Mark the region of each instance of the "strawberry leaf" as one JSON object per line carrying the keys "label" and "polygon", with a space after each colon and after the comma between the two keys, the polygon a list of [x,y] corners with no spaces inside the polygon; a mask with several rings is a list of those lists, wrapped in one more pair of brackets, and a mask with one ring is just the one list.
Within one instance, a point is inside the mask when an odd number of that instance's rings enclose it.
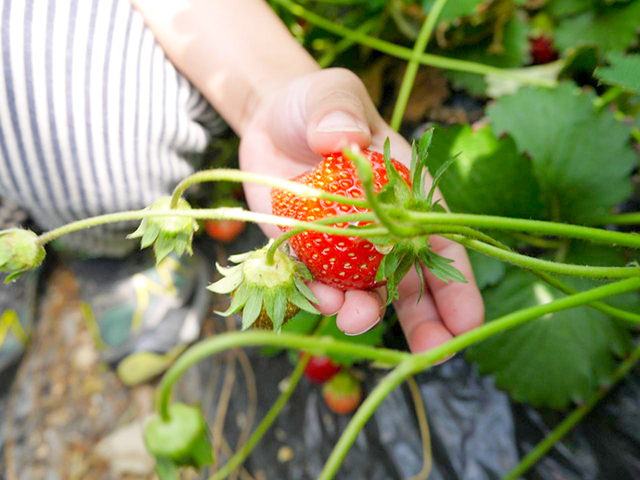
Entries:
{"label": "strawberry leaf", "polygon": [[449,206],[452,211],[529,218],[543,218],[544,207],[539,198],[540,194],[538,183],[532,173],[531,161],[524,154],[519,154],[512,138],[508,137],[497,139],[488,125],[474,132],[469,125],[458,125],[446,129],[438,128],[432,143],[429,167],[435,177],[454,154],[461,153],[458,159],[441,178],[439,187]]}
{"label": "strawberry leaf", "polygon": [[[501,98],[496,104],[488,109],[488,115],[496,133],[506,132],[513,136],[520,151],[528,153],[531,157],[534,174],[538,181],[548,217],[554,220],[576,223],[591,217],[609,213],[610,209],[630,196],[632,188],[629,175],[637,162],[635,153],[629,145],[630,131],[629,127],[617,121],[612,113],[605,109],[597,112],[593,106],[594,94],[579,91],[573,83],[566,83],[553,90],[529,88],[520,90],[517,94]],[[510,187],[518,193],[521,188]]]}
{"label": "strawberry leaf", "polygon": [[[567,408],[574,402],[583,402],[598,388],[608,384],[616,366],[616,358],[625,355],[630,349],[630,335],[624,327],[597,310],[585,306],[547,315],[509,331],[500,333],[470,348],[467,357],[479,366],[481,373],[494,375],[498,386],[507,390],[516,401],[528,402],[536,406],[545,406],[562,409]],[[525,271],[511,269],[499,284],[485,292],[486,318],[491,321],[501,316],[526,307],[547,303],[563,295]],[[595,285],[592,281],[581,279],[565,279],[568,284],[581,290]]]}
{"label": "strawberry leaf", "polygon": [[595,75],[598,79],[607,84],[621,87],[633,93],[640,94],[640,55],[624,55],[617,53],[612,53],[607,56],[607,59],[611,65],[610,67],[603,67],[599,68],[595,71]]}
{"label": "strawberry leaf", "polygon": [[598,47],[604,52],[615,51],[622,51],[637,43],[638,39],[637,35],[638,23],[640,16],[640,0],[634,0],[621,5],[599,6],[561,20],[555,31],[555,44],[559,49],[563,50],[584,45],[590,45]]}

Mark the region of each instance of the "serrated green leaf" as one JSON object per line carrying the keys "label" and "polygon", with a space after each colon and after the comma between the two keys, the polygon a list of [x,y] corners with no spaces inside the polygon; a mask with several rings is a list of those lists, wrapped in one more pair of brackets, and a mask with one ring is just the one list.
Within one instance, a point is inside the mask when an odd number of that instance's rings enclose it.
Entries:
{"label": "serrated green leaf", "polygon": [[534,173],[540,186],[540,192],[550,219],[572,223],[578,223],[591,217],[609,213],[611,208],[627,198],[631,192],[630,172],[637,162],[636,155],[628,144],[630,134],[629,127],[616,120],[611,112],[605,109],[596,112],[593,106],[594,94],[581,91],[572,83],[566,83],[553,90],[526,88],[511,96],[503,97],[487,111],[496,134],[506,132],[515,139],[518,149],[530,155]]}
{"label": "serrated green leaf", "polygon": [[[378,346],[382,344],[382,340],[386,326],[385,322],[381,322],[378,326],[362,334],[353,336],[346,335],[338,329],[335,319],[328,322],[324,329],[317,334],[320,336],[329,336],[339,341],[360,345],[374,346]],[[349,366],[356,362],[363,360],[359,357],[346,354],[326,354],[334,361],[342,365]]]}
{"label": "serrated green leaf", "polygon": [[251,327],[258,317],[259,316],[263,306],[264,290],[257,288],[249,289],[248,298],[242,312],[242,329],[245,330]]}
{"label": "serrated green leaf", "polygon": [[598,68],[595,72],[595,77],[605,83],[621,87],[633,93],[640,94],[640,55],[624,55],[616,53],[612,53],[607,56],[607,59],[611,65],[610,67],[604,67]]}
{"label": "serrated green leaf", "polygon": [[[506,23],[503,33],[503,42],[504,52],[500,54],[493,54],[489,52],[492,41],[491,37],[472,46],[467,46],[451,51],[443,52],[444,56],[481,63],[501,68],[514,68],[524,66],[529,60],[529,45],[528,41],[529,27],[525,20],[516,15]],[[476,95],[483,95],[487,86],[485,79],[481,75],[465,72],[448,71],[447,74],[456,86],[466,89],[470,93]]]}
{"label": "serrated green leaf", "polygon": [[[617,323],[600,312],[588,307],[580,307],[571,310],[549,314],[509,331],[498,334],[470,348],[467,353],[468,358],[478,365],[481,372],[495,376],[497,386],[507,390],[515,400],[555,408],[568,408],[573,401],[584,401],[598,388],[608,383],[616,366],[616,354],[628,352],[630,347],[630,337],[627,331]],[[525,271],[511,269],[501,283],[485,292],[486,318],[490,321],[523,308],[547,303],[563,295]],[[576,288],[584,289],[584,282],[568,278],[567,283]]]}
{"label": "serrated green leaf", "polygon": [[544,206],[540,199],[540,189],[533,175],[531,162],[524,154],[519,154],[512,138],[508,137],[497,139],[488,125],[474,132],[469,125],[457,125],[447,129],[437,128],[432,142],[429,167],[434,176],[453,154],[461,153],[459,157],[441,178],[439,187],[451,211],[528,218],[544,218]]}
{"label": "serrated green leaf", "polygon": [[580,14],[563,19],[555,29],[555,45],[562,50],[583,45],[592,45],[598,47],[602,52],[623,51],[638,42],[637,32],[640,15],[640,1],[636,0],[623,4],[589,9]]}
{"label": "serrated green leaf", "polygon": [[487,256],[471,250],[467,252],[473,269],[475,279],[479,289],[482,290],[487,287],[497,284],[501,280],[505,274],[507,269],[505,263],[493,257]]}

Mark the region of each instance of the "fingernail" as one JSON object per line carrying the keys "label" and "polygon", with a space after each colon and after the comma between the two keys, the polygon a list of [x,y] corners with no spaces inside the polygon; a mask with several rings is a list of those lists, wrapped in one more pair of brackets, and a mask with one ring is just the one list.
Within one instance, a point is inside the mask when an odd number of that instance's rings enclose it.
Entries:
{"label": "fingernail", "polygon": [[377,326],[380,322],[382,317],[380,315],[375,322],[371,325],[366,328],[362,331],[355,333],[351,333],[343,332],[348,336],[356,336],[361,335],[369,331]]}
{"label": "fingernail", "polygon": [[351,115],[341,111],[337,111],[328,114],[319,122],[316,128],[316,132],[330,133],[335,132],[362,132],[366,131],[362,123]]}

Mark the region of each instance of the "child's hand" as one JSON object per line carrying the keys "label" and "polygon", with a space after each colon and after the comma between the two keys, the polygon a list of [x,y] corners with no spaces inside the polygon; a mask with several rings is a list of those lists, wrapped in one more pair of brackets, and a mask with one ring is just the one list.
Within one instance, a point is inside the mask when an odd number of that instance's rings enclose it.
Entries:
{"label": "child's hand", "polygon": [[[245,170],[289,179],[309,169],[320,160],[320,155],[340,151],[346,144],[355,143],[362,147],[380,151],[386,138],[390,137],[393,157],[407,165],[410,158],[410,145],[382,120],[360,80],[350,71],[339,69],[329,69],[303,76],[265,97],[256,108],[243,131],[240,149],[240,166]],[[418,273],[412,270],[399,285],[400,299],[394,304],[412,352],[420,352],[440,344],[481,324],[484,316],[484,306],[464,247],[440,237],[432,237],[431,242],[436,252],[455,261],[454,265],[464,274],[469,283],[441,282],[425,268],[426,294],[416,303],[420,290]],[[384,313],[382,307],[386,293],[383,287],[372,292],[354,291],[345,292],[314,281],[310,286],[321,302],[319,309],[324,315],[338,312],[337,325],[347,334],[360,334],[372,328]],[[248,183],[245,187],[248,203],[252,210],[271,213],[270,188]],[[276,236],[281,233],[276,226],[263,226],[268,236]]]}

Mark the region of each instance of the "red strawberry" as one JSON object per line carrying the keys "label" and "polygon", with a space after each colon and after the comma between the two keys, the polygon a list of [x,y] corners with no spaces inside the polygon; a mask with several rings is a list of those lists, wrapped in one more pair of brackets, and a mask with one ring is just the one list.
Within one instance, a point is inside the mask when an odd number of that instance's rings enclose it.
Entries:
{"label": "red strawberry", "polygon": [[323,356],[311,356],[309,361],[305,369],[305,375],[311,382],[320,384],[325,382],[331,378],[341,370],[341,366],[333,362],[330,358]]}
{"label": "red strawberry", "polygon": [[232,242],[236,238],[242,233],[245,227],[245,222],[237,220],[219,220],[207,219],[204,223],[205,230],[210,237],[221,242],[226,243]]}
{"label": "red strawberry", "polygon": [[553,61],[558,58],[558,52],[554,49],[552,40],[549,36],[541,35],[540,36],[534,37],[530,39],[530,48],[532,59],[534,64],[545,64]]}
{"label": "red strawberry", "polygon": [[362,400],[363,392],[360,382],[347,372],[344,371],[337,374],[323,386],[322,391],[324,401],[330,410],[338,414],[348,414],[354,411],[358,406]]}
{"label": "red strawberry", "polygon": [[[306,265],[317,280],[342,289],[367,289],[376,285],[375,278],[383,254],[378,252],[370,242],[357,237],[345,237],[310,231],[306,231],[293,237],[288,241],[297,255]],[[294,181],[335,194],[340,194],[354,198],[364,197],[364,191],[358,179],[355,165],[347,158],[339,153],[328,155],[314,168],[292,179]],[[291,192],[275,189],[272,192],[272,209],[274,214],[304,221],[311,221],[334,215],[369,211],[361,208],[313,198],[301,198]],[[378,192],[389,180],[382,154],[365,150],[361,152],[368,157],[373,168],[375,192]],[[403,178],[409,183],[410,175],[409,170],[403,165],[392,159],[393,164]],[[346,224],[336,225],[346,227]]]}

